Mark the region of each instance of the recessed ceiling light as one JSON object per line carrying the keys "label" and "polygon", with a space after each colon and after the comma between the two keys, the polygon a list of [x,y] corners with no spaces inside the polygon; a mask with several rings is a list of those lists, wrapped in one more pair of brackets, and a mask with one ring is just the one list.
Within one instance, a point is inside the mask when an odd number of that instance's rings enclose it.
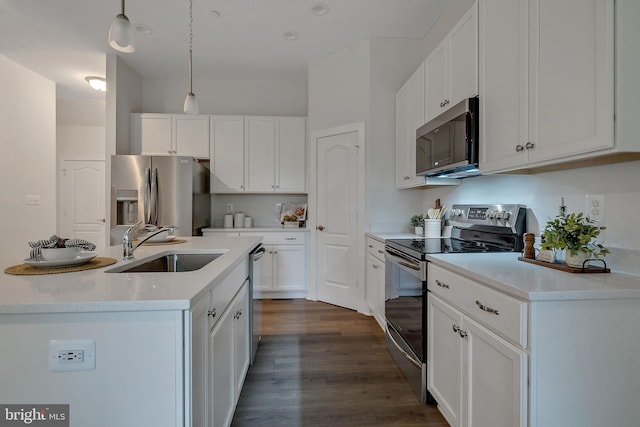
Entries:
{"label": "recessed ceiling light", "polygon": [[85,78],[86,80],[92,88],[96,90],[101,92],[105,92],[106,90],[106,81],[104,78],[93,76],[89,76]]}
{"label": "recessed ceiling light", "polygon": [[217,18],[218,18],[222,15],[221,14],[219,11],[215,10],[210,10],[209,13],[212,17]]}
{"label": "recessed ceiling light", "polygon": [[327,14],[329,12],[329,8],[327,4],[319,2],[312,5],[311,10],[312,14],[320,16],[323,15]]}
{"label": "recessed ceiling light", "polygon": [[133,25],[133,26],[136,31],[141,34],[148,35],[150,35],[154,33],[153,29],[149,26],[145,24],[139,23],[137,23]]}
{"label": "recessed ceiling light", "polygon": [[282,34],[282,38],[286,40],[293,41],[298,39],[299,35],[296,31],[291,30],[287,30]]}

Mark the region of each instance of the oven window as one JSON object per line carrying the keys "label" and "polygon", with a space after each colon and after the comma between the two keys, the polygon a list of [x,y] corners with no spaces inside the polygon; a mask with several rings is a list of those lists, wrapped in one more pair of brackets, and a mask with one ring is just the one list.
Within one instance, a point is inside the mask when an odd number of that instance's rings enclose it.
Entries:
{"label": "oven window", "polygon": [[385,280],[385,318],[397,331],[419,359],[424,362],[426,357],[424,333],[426,317],[424,312],[426,300],[425,294],[426,286],[421,280],[394,264],[386,263]]}

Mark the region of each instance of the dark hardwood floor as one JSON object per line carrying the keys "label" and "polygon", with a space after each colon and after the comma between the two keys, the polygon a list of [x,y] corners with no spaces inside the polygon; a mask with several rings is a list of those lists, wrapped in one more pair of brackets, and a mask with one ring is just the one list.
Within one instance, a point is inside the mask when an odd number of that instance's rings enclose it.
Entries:
{"label": "dark hardwood floor", "polygon": [[435,406],[422,405],[409,388],[401,372],[394,363],[385,346],[384,334],[374,319],[349,310],[323,303],[303,300],[263,300],[263,335],[254,366],[250,367],[231,427],[258,426],[280,427],[289,426],[412,426],[449,427]]}

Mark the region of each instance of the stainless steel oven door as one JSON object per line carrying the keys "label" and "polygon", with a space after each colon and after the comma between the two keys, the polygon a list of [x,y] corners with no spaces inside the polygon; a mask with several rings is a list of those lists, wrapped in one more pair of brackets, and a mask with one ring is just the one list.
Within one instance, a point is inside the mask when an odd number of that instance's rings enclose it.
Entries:
{"label": "stainless steel oven door", "polygon": [[426,385],[426,274],[427,265],[426,261],[416,259],[394,249],[385,247],[385,314],[387,330],[386,337],[388,348],[410,384],[423,403],[427,400]]}

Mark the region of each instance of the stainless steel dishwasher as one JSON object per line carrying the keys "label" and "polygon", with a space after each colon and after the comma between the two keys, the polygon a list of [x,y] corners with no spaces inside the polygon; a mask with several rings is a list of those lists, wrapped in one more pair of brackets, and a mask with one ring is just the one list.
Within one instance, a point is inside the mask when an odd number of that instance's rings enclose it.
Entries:
{"label": "stainless steel dishwasher", "polygon": [[262,301],[259,299],[254,299],[254,288],[260,287],[262,278],[262,257],[266,251],[260,243],[249,255],[249,278],[250,282],[249,291],[250,308],[249,312],[251,351],[250,364],[253,365],[258,346],[261,338],[262,328]]}

